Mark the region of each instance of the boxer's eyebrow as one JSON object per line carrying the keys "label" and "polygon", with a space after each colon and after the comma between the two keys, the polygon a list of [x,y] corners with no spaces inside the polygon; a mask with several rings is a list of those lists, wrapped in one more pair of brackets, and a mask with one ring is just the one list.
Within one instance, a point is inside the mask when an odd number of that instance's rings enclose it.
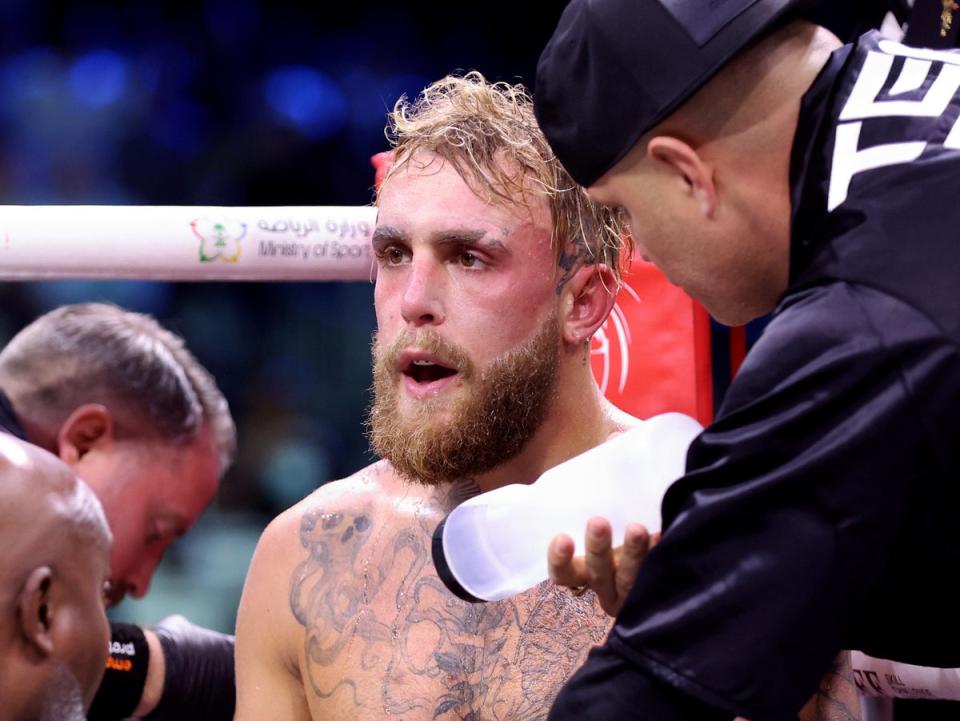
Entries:
{"label": "boxer's eyebrow", "polygon": [[476,246],[493,253],[505,253],[509,251],[502,242],[484,230],[462,229],[438,231],[431,235],[431,241],[439,245],[470,246]]}
{"label": "boxer's eyebrow", "polygon": [[[509,253],[508,249],[503,242],[485,230],[464,228],[439,230],[430,234],[429,239],[431,243],[446,246],[476,246],[493,253]],[[409,245],[409,236],[397,227],[384,225],[376,228],[373,234],[371,242],[374,250],[380,250],[394,243]]]}
{"label": "boxer's eyebrow", "polygon": [[393,243],[407,243],[407,236],[398,228],[391,226],[381,226],[376,227],[372,236],[371,243],[375,251],[381,249]]}

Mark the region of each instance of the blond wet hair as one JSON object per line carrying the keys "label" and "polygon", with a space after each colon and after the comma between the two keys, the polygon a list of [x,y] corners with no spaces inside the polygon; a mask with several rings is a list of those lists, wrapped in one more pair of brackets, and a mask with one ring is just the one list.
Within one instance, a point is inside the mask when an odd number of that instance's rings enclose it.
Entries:
{"label": "blond wet hair", "polygon": [[413,102],[402,96],[389,114],[386,135],[394,149],[393,161],[384,179],[384,184],[418,152],[431,152],[452,165],[474,193],[488,201],[524,208],[541,196],[547,199],[552,219],[552,243],[556,265],[565,264],[565,257],[608,266],[620,282],[620,259],[630,242],[623,231],[619,213],[595,203],[581,186],[576,184],[553,154],[534,117],[532,98],[523,85],[488,81],[477,70],[461,75],[449,75],[426,87]]}

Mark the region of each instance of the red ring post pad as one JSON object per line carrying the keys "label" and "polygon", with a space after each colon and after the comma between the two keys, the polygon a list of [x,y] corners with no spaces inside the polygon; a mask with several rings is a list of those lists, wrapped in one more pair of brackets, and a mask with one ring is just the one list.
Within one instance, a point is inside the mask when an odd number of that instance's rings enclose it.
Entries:
{"label": "red ring post pad", "polygon": [[706,311],[680,288],[670,283],[652,263],[634,257],[629,263],[613,311],[593,339],[591,347],[591,363],[597,381],[606,398],[622,410],[640,418],[649,418],[658,414],[673,411],[689,415],[705,425],[711,421],[713,412],[710,323]]}

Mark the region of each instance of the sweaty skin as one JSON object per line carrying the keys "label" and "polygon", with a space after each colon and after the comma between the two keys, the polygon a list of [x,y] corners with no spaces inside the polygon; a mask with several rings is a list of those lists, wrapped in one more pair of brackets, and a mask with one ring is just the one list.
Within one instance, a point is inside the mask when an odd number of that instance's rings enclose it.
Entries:
{"label": "sweaty skin", "polygon": [[[589,649],[603,640],[611,623],[591,592],[578,598],[548,582],[506,601],[472,604],[453,598],[436,575],[430,557],[431,534],[439,521],[470,493],[470,482],[429,488],[399,479],[387,461],[381,461],[342,481],[326,485],[276,519],[267,530],[254,559],[238,618],[238,721],[264,718],[345,720],[403,719],[407,721],[451,719],[525,721],[545,718],[551,702],[565,679],[583,662]],[[259,685],[265,688],[285,687],[289,693],[256,698]]]}

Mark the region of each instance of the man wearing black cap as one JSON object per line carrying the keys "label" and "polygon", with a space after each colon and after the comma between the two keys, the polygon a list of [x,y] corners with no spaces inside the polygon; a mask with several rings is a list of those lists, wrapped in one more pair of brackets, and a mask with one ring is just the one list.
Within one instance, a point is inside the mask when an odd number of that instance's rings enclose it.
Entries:
{"label": "man wearing black cap", "polygon": [[722,322],[736,325],[774,310],[772,321],[749,355],[713,423],[690,448],[687,473],[663,500],[664,536],[647,559],[609,638],[561,693],[549,718],[725,719],[737,714],[756,720],[793,717],[841,647],[923,665],[960,666],[960,630],[951,622],[960,585],[949,572],[960,556],[952,515],[960,495],[957,406],[960,401],[959,203],[952,199],[960,172],[960,54],[911,49],[871,33],[845,47],[824,30],[789,17],[800,3],[781,0],[693,4],[676,0],[573,0],[540,60],[535,95],[538,120],[559,159],[596,200],[625,211],[638,248]]}

